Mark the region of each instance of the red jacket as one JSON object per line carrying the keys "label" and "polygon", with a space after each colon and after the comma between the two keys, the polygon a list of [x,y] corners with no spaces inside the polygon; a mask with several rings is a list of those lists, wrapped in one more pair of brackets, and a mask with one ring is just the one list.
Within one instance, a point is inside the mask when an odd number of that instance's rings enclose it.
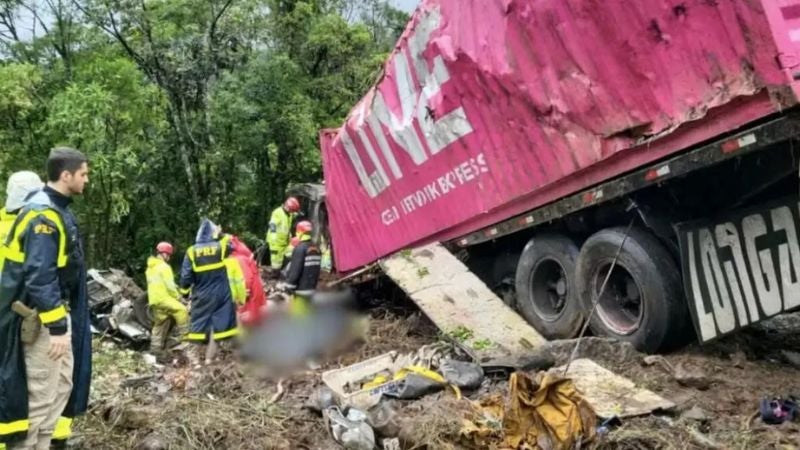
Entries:
{"label": "red jacket", "polygon": [[238,309],[239,321],[245,326],[249,326],[258,322],[262,317],[262,308],[266,303],[264,289],[257,264],[253,257],[252,251],[242,242],[235,236],[231,240],[232,248],[231,256],[237,259],[244,275],[248,296],[246,303]]}

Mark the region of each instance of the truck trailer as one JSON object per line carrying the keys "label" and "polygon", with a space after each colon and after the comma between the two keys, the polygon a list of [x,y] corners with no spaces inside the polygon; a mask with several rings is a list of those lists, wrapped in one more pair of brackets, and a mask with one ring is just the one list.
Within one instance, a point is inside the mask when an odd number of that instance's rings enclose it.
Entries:
{"label": "truck trailer", "polygon": [[588,318],[591,331],[631,342],[639,351],[656,352],[679,346],[695,336],[704,343],[785,311],[800,308],[800,219],[798,174],[800,123],[800,0],[422,0],[384,67],[383,73],[338,129],[322,130],[320,138],[325,179],[325,207],[337,270],[352,271],[406,248],[440,241],[466,258],[468,265],[547,339],[576,337]]}

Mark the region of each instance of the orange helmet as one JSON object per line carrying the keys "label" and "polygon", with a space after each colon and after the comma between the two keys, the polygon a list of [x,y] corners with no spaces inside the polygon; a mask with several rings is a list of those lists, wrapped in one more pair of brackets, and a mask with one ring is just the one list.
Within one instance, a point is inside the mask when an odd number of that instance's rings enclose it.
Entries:
{"label": "orange helmet", "polygon": [[284,204],[284,209],[289,212],[291,213],[295,213],[299,211],[300,209],[300,203],[298,199],[294,197],[291,197],[287,198]]}
{"label": "orange helmet", "polygon": [[157,252],[159,253],[163,253],[168,255],[172,255],[174,251],[173,245],[168,242],[163,241],[159,243],[158,243],[156,247]]}
{"label": "orange helmet", "polygon": [[305,220],[299,222],[296,227],[296,234],[300,235],[301,234],[307,234],[311,232],[312,230],[312,223],[309,221],[305,221]]}

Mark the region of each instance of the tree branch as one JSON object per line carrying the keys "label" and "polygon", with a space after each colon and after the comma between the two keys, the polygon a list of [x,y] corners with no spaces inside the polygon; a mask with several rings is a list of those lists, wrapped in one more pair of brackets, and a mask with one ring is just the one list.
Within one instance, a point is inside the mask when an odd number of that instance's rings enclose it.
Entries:
{"label": "tree branch", "polygon": [[[227,0],[226,2],[217,14],[213,18],[210,25],[208,34],[209,40],[209,44],[214,41],[218,23],[221,18],[233,3],[233,0]],[[210,45],[209,48],[210,51]]]}
{"label": "tree branch", "polygon": [[3,9],[0,13],[0,25],[6,28],[6,32],[0,31],[0,35],[11,39],[16,42],[20,42],[19,36],[15,22],[15,16],[13,8],[10,4],[4,4]]}
{"label": "tree branch", "polygon": [[49,34],[49,29],[40,16],[36,8],[27,4],[23,2],[19,2],[20,6],[25,9],[29,11],[33,16],[34,20],[34,25],[33,34],[35,38],[36,36],[35,30],[35,26],[38,22],[45,34]]}
{"label": "tree branch", "polygon": [[147,72],[147,66],[143,57],[137,52],[133,48],[121,33],[117,25],[116,20],[113,15],[113,11],[105,5],[108,16],[111,26],[106,25],[103,21],[96,17],[90,12],[77,0],[72,0],[77,9],[92,23],[111,36],[120,43],[125,51],[139,66],[143,70]]}

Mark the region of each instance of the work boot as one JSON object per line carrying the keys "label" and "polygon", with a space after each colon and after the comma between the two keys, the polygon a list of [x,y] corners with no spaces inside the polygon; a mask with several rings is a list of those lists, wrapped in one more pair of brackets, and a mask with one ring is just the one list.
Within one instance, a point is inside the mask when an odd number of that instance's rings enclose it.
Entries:
{"label": "work boot", "polygon": [[170,337],[167,347],[174,350],[179,347],[183,346],[185,337],[186,337],[189,331],[188,325],[177,325],[173,328],[174,332]]}

